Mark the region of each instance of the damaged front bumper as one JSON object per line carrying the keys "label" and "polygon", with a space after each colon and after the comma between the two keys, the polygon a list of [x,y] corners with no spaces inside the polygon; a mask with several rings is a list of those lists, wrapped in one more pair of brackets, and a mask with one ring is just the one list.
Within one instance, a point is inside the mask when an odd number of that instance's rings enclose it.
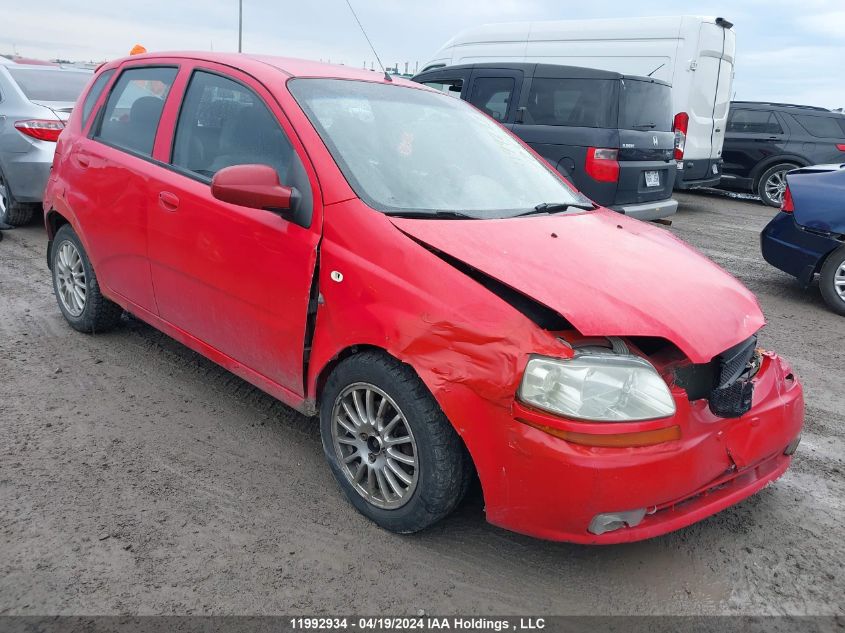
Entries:
{"label": "damaged front bumper", "polygon": [[[705,398],[690,402],[683,388],[672,386],[678,412],[670,418],[636,423],[586,423],[563,420],[515,402],[512,411],[487,427],[496,430],[479,445],[470,446],[484,488],[487,517],[492,524],[544,539],[596,544],[634,541],[657,536],[694,523],[752,495],[785,472],[791,460],[789,448],[799,436],[803,422],[803,389],[785,361],[767,352],[754,379],[753,405],[747,413],[731,420],[714,416]],[[670,427],[681,427],[680,438],[654,445],[621,447],[589,446],[558,438],[543,430],[543,426],[599,434],[644,433]]]}

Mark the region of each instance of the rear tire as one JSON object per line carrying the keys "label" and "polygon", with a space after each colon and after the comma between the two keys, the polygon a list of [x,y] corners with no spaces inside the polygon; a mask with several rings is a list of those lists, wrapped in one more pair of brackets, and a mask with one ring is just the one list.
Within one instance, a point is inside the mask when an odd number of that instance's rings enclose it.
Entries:
{"label": "rear tire", "polygon": [[[383,528],[398,533],[413,533],[427,528],[453,511],[466,493],[473,472],[470,458],[460,438],[429,391],[411,368],[383,353],[367,351],[345,359],[332,372],[323,390],[320,409],[320,426],[324,452],[335,478],[348,499],[357,510]],[[390,424],[398,415],[401,419],[391,428]],[[369,392],[373,400],[366,399]]]}
{"label": "rear tire", "polygon": [[117,325],[123,313],[123,309],[102,295],[94,269],[80,240],[69,224],[65,224],[56,233],[50,254],[54,292],[61,311],[68,323],[76,330],[87,333],[105,332]]}
{"label": "rear tire", "polygon": [[14,197],[8,182],[5,177],[2,171],[0,171],[0,222],[11,226],[18,227],[28,224],[31,220],[38,205],[37,204],[17,202]]}
{"label": "rear tire", "polygon": [[842,246],[828,256],[821,270],[819,285],[822,296],[833,311],[845,317],[845,246]]}
{"label": "rear tire", "polygon": [[800,166],[792,163],[780,163],[769,168],[760,176],[757,187],[757,192],[761,199],[765,204],[776,208],[780,208],[782,204],[784,192],[786,188],[786,173]]}

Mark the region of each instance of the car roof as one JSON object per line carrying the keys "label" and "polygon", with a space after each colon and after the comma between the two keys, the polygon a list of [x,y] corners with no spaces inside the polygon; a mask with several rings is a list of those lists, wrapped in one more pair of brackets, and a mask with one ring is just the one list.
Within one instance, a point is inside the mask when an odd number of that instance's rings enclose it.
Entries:
{"label": "car roof", "polygon": [[485,62],[483,63],[467,64],[444,66],[430,69],[419,74],[420,75],[445,71],[478,69],[483,70],[501,69],[512,70],[519,70],[538,78],[587,79],[605,79],[616,80],[625,79],[646,81],[658,84],[669,86],[668,82],[649,77],[622,74],[618,72],[585,67],[551,64],[515,62]]}
{"label": "car roof", "polygon": [[775,108],[792,109],[802,109],[832,114],[835,113],[825,108],[814,106],[795,104],[771,102],[753,101],[731,101],[731,106],[741,106],[744,108],[760,108],[771,109]]}
{"label": "car roof", "polygon": [[[103,65],[103,68],[112,67],[127,61],[148,60],[153,61],[164,58],[186,59],[211,62],[254,73],[261,73],[270,70],[280,71],[289,77],[329,78],[362,80],[379,82],[385,81],[383,73],[365,69],[301,59],[267,55],[259,55],[244,53],[219,53],[204,51],[166,51],[131,56],[114,60]],[[392,77],[392,82],[418,88],[418,84],[396,77]]]}

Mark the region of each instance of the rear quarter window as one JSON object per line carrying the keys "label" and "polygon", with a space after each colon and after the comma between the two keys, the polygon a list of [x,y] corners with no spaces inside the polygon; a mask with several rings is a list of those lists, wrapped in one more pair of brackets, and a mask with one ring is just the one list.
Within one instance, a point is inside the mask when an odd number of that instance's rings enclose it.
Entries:
{"label": "rear quarter window", "polygon": [[773,111],[764,110],[756,110],[738,109],[736,110],[731,110],[727,127],[727,132],[732,133],[763,134],[782,134],[783,131]]}
{"label": "rear quarter window", "polygon": [[601,128],[616,128],[618,110],[616,106],[615,89],[615,82],[611,80],[594,79],[537,78],[532,80],[524,118],[524,124]]}
{"label": "rear quarter window", "polygon": [[805,115],[794,114],[792,115],[806,131],[814,137],[825,138],[845,138],[845,116],[837,115]]}
{"label": "rear quarter window", "polygon": [[86,96],[84,101],[81,115],[82,117],[82,127],[85,126],[93,108],[115,71],[113,68],[102,73],[96,80]]}

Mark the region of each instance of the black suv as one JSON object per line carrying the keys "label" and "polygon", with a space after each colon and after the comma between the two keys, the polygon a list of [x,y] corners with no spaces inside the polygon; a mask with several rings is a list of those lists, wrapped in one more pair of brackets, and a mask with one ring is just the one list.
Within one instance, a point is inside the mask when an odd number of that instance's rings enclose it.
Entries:
{"label": "black suv", "polygon": [[763,202],[771,206],[780,207],[786,185],[785,174],[792,169],[818,164],[845,163],[845,114],[817,107],[759,102],[733,101],[730,108],[723,151],[724,166],[719,188],[750,191],[758,194]]}
{"label": "black suv", "polygon": [[437,68],[418,74],[413,80],[468,101],[515,133],[587,196],[599,204],[639,219],[648,220],[663,218],[676,212],[677,202],[671,198],[677,169],[674,153],[675,136],[672,127],[671,89],[669,84],[652,78],[628,76],[613,72],[576,67],[523,63],[486,63]]}

